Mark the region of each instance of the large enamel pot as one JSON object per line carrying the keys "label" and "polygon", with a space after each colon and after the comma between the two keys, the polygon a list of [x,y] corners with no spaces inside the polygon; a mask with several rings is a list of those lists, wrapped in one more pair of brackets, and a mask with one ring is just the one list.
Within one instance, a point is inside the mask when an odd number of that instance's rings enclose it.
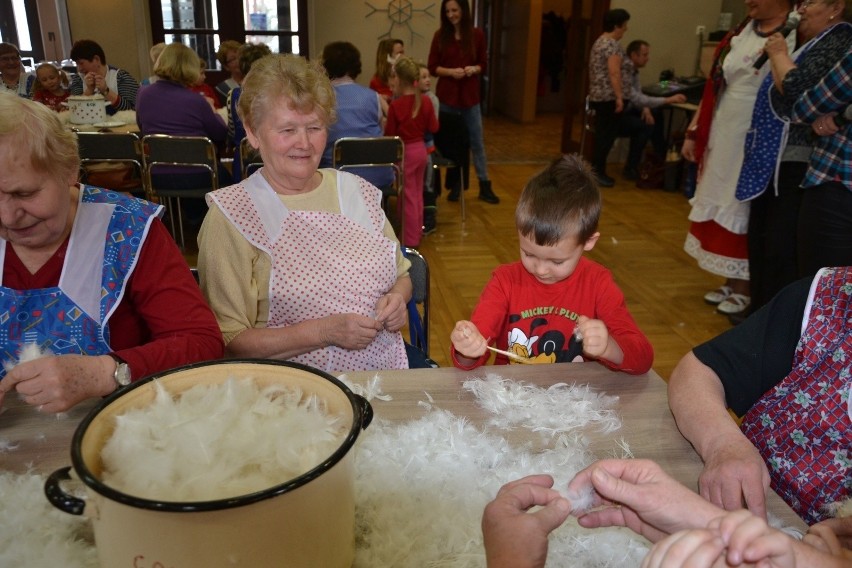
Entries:
{"label": "large enamel pot", "polygon": [[[75,497],[61,488],[61,482],[70,478],[70,466],[56,471],[46,480],[45,492],[52,505],[70,514],[91,516],[100,563],[105,567],[207,568],[212,566],[267,567],[351,567],[354,555],[354,456],[352,450],[360,431],[370,423],[373,413],[370,404],[332,376],[304,365],[266,360],[233,360],[196,364],[154,375],[115,393],[91,411],[79,425],[72,440],[71,458],[74,472],[86,487],[86,500]],[[174,395],[201,383],[220,384],[230,377],[250,377],[262,385],[278,384],[300,389],[306,395],[313,394],[325,401],[330,414],[344,417],[349,430],[339,447],[322,464],[294,479],[282,479],[280,484],[248,495],[206,502],[162,502],[134,497],[109,486],[102,481],[101,450],[113,432],[116,416],[149,405],[155,398],[154,380],[159,381]]]}

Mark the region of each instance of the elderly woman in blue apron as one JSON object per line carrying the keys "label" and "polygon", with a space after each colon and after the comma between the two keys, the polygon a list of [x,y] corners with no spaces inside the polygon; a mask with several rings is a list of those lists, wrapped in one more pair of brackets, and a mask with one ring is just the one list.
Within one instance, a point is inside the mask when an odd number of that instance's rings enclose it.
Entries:
{"label": "elderly woman in blue apron", "polygon": [[295,55],[270,55],[255,62],[244,80],[238,109],[249,143],[260,152],[265,166],[239,184],[208,194],[210,208],[199,235],[199,269],[202,287],[218,320],[230,355],[294,360],[326,371],[393,369],[424,365],[423,355],[405,346],[400,331],[407,322],[406,304],[412,293],[408,262],[401,253],[399,242],[381,208],[382,191],[356,175],[331,169],[318,169],[334,114],[334,90],[322,68]]}
{"label": "elderly woman in blue apron", "polygon": [[[0,97],[0,311],[0,357],[6,370],[0,370],[0,401],[14,390],[28,403],[45,412],[61,412],[88,398],[104,396],[124,385],[155,372],[201,360],[222,357],[223,345],[218,327],[174,241],[158,218],[163,207],[102,189],[76,183],[79,161],[76,138],[47,106],[17,97]],[[28,344],[47,357],[21,362],[21,353]]]}

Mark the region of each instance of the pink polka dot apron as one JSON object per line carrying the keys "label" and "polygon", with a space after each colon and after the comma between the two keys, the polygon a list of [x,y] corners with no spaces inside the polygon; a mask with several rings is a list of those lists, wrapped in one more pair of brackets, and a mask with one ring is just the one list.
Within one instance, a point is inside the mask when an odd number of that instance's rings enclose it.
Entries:
{"label": "pink polka dot apron", "polygon": [[[23,344],[34,343],[57,354],[99,355],[110,353],[108,321],[120,302],[153,219],[163,211],[161,206],[91,186],[82,186],[77,210],[59,283],[57,287],[29,290],[15,290],[2,285],[2,269],[0,269],[0,343],[3,347],[0,356],[4,361],[16,361]],[[4,264],[7,242],[0,238],[0,268]],[[0,378],[6,372],[0,368]]]}
{"label": "pink polka dot apron", "polygon": [[[396,244],[382,233],[385,219],[380,203],[381,195],[355,175],[334,171],[341,213],[289,210],[259,172],[237,185],[207,195],[247,240],[270,257],[272,262],[269,288],[269,327],[280,327],[337,314],[355,313],[374,318],[376,302],[396,283]],[[347,371],[408,368],[407,359],[401,333],[379,332],[371,344],[363,350],[351,350],[330,346],[297,356],[291,360],[327,371]]]}
{"label": "pink polka dot apron", "polygon": [[743,431],[761,453],[770,471],[772,487],[809,525],[827,518],[825,506],[852,497],[852,413],[849,397],[852,384],[852,267],[822,269],[818,278],[805,329],[796,350],[793,369],[787,377],[765,394],[746,415],[742,424]]}

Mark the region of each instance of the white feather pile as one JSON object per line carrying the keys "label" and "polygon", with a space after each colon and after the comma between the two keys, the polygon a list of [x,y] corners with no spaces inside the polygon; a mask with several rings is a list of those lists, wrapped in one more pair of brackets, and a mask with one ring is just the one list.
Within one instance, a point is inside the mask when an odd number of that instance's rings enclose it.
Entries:
{"label": "white feather pile", "polygon": [[[480,523],[482,511],[503,483],[534,473],[549,473],[555,477],[557,488],[564,488],[577,472],[597,458],[589,453],[582,431],[585,425],[577,422],[572,433],[561,429],[548,438],[547,447],[515,447],[497,430],[484,431],[426,401],[422,416],[400,424],[377,419],[360,436],[356,452],[356,567],[480,568],[485,566]],[[526,417],[505,423],[535,431],[554,431],[555,415],[586,414],[590,425],[613,424],[612,420],[600,418],[612,412],[610,397],[598,397],[584,387],[560,386],[554,389],[509,385],[499,377],[491,375],[484,380],[466,382],[464,386],[479,396],[479,401],[513,417]],[[31,517],[21,514],[38,506],[48,509],[38,481],[29,494],[0,487],[0,522],[15,526],[14,538],[6,540],[9,528],[0,527],[0,566],[95,566],[92,549],[69,549],[61,561],[46,561],[42,555],[46,536],[60,533],[60,523],[69,523],[68,515],[54,511],[53,515],[43,510]],[[649,543],[626,529],[583,529],[572,518],[550,535],[549,565],[577,568],[610,568],[640,565]],[[379,376],[369,382],[369,398],[383,397]],[[544,401],[534,414],[529,410],[530,399]],[[265,444],[264,436],[253,436],[252,443]],[[580,502],[588,496],[584,493],[573,496]],[[17,495],[19,500],[10,501],[6,495]]]}
{"label": "white feather pile", "polygon": [[175,398],[158,382],[156,400],[148,407],[131,411],[117,418],[115,432],[101,451],[105,468],[103,482],[128,494],[160,501],[206,501],[244,495],[269,488],[299,476],[320,464],[339,447],[347,431],[340,417],[328,416],[323,404],[314,396],[305,396],[298,390],[276,385],[260,389],[254,381],[230,379],[219,385],[198,384]]}
{"label": "white feather pile", "polygon": [[[508,416],[500,423],[552,434],[548,448],[514,447],[503,436],[476,428],[467,421],[424,401],[424,416],[401,425],[377,420],[362,434],[356,455],[356,567],[393,566],[466,568],[485,566],[480,525],[482,511],[504,483],[532,473],[550,473],[556,479],[556,487],[564,487],[578,471],[596,459],[588,451],[580,422],[570,415],[586,415],[595,427],[616,427],[618,419],[611,409],[612,397],[599,397],[584,387],[561,385],[546,390],[530,385],[514,385],[494,374],[483,380],[468,380],[463,386],[477,396],[479,405]],[[624,529],[585,530],[569,520],[550,536],[550,557],[558,566],[570,558],[572,568],[638,566],[648,549],[645,540]],[[565,416],[572,428],[557,426],[558,416]],[[532,413],[531,404],[542,404]]]}
{"label": "white feather pile", "polygon": [[619,397],[606,395],[596,392],[587,385],[578,386],[559,383],[545,389],[519,381],[506,379],[490,372],[484,379],[467,380],[463,384],[463,388],[473,393],[477,399],[477,404],[494,415],[490,423],[498,428],[505,429],[520,426],[535,432],[540,432],[554,436],[581,428],[593,427],[604,433],[609,433],[621,428],[621,420],[614,409]]}
{"label": "white feather pile", "polygon": [[343,383],[355,394],[362,396],[368,400],[376,400],[388,401],[393,400],[391,396],[383,393],[381,389],[381,377],[377,374],[367,380],[366,384],[362,386],[361,384],[350,381],[347,375],[343,374],[337,377]]}
{"label": "white feather pile", "polygon": [[99,566],[95,549],[89,541],[90,523],[83,517],[73,516],[58,510],[48,503],[44,495],[45,478],[41,475],[29,474],[0,473],[0,567],[40,567],[95,568]]}

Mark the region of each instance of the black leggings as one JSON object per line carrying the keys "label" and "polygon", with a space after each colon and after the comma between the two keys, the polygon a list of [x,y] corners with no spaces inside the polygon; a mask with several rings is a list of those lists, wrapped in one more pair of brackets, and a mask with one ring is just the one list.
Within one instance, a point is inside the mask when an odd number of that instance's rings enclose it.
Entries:
{"label": "black leggings", "polygon": [[766,304],[783,288],[801,277],[797,260],[797,227],[802,196],[805,191],[799,186],[807,170],[807,162],[781,162],[778,180],[778,196],[775,195],[775,188],[771,180],[765,192],[751,202],[748,231],[749,267],[750,279],[751,309],[755,310]]}
{"label": "black leggings", "polygon": [[592,165],[598,175],[606,175],[606,165],[608,155],[618,135],[620,127],[621,114],[615,112],[616,105],[615,101],[604,101],[598,102],[590,101],[590,107],[595,111],[594,136],[594,148]]}
{"label": "black leggings", "polygon": [[840,182],[833,181],[804,189],[798,225],[798,259],[801,276],[813,275],[821,267],[852,266],[852,192]]}

